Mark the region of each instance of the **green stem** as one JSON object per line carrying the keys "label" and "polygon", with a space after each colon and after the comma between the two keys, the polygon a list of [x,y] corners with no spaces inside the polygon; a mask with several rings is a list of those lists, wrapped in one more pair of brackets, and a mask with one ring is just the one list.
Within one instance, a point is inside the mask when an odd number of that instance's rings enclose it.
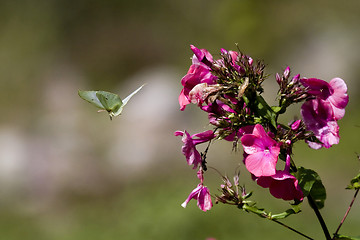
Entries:
{"label": "green stem", "polygon": [[338,233],[342,225],[347,217],[349,213],[356,198],[359,191],[359,189],[357,189],[351,202],[348,209],[347,210],[344,216],[337,229],[335,233],[334,232],[335,237]]}
{"label": "green stem", "polygon": [[296,233],[308,239],[313,240],[315,240],[314,239],[306,235],[291,227],[281,222],[276,219],[275,219],[268,215],[265,211],[255,208],[252,207],[246,204],[245,203],[242,207],[242,209],[247,210],[245,211],[251,212],[263,218],[265,218],[274,222]]}
{"label": "green stem", "polygon": [[310,205],[314,211],[322,228],[326,238],[326,240],[331,240],[331,237],[327,227],[323,218],[315,202],[311,196],[312,195],[308,195],[307,197]]}
{"label": "green stem", "polygon": [[290,229],[289,230],[293,231],[298,234],[308,239],[313,240],[314,240],[314,239],[300,232],[295,229],[294,229],[291,227],[283,223],[278,221],[279,220],[271,219],[273,221],[285,227],[286,228]]}

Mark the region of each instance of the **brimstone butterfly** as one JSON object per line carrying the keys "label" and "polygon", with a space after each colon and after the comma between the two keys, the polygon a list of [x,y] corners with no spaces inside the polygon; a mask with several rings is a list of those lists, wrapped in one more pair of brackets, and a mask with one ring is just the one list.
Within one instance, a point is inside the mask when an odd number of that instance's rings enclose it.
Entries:
{"label": "brimstone butterfly", "polygon": [[85,100],[99,108],[108,112],[111,120],[113,119],[111,118],[120,115],[123,110],[124,107],[133,95],[134,95],[145,85],[142,85],[125,98],[126,99],[121,100],[121,98],[116,94],[104,91],[83,91],[79,90],[78,93],[81,98]]}

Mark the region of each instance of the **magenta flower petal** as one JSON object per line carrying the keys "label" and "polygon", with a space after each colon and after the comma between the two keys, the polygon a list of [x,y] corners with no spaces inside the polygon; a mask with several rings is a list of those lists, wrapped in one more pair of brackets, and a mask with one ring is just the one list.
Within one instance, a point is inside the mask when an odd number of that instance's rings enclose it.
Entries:
{"label": "magenta flower petal", "polygon": [[216,76],[212,75],[209,68],[204,64],[202,63],[198,63],[200,64],[192,64],[189,69],[187,74],[182,78],[181,83],[183,86],[183,88],[180,94],[179,98],[180,110],[184,110],[187,104],[191,102],[189,95],[192,89],[197,85],[201,83],[206,83],[210,85],[215,84]]}
{"label": "magenta flower petal", "polygon": [[[202,143],[212,140],[212,139],[216,137],[215,136],[212,130],[208,130],[200,133],[197,133],[191,136],[192,140],[193,138],[193,143],[196,145]],[[195,138],[196,136],[196,140]]]}
{"label": "magenta flower petal", "polygon": [[212,207],[213,206],[210,193],[207,187],[204,187],[200,190],[197,201],[198,200],[197,204],[200,209],[205,212],[208,210],[210,210]]}
{"label": "magenta flower petal", "polygon": [[185,208],[191,199],[193,199],[197,200],[199,194],[201,189],[202,189],[203,185],[201,184],[199,184],[189,195],[187,199],[180,205]]}
{"label": "magenta flower petal", "polygon": [[276,171],[276,174],[272,176],[267,176],[265,177],[263,176],[256,179],[257,184],[265,188],[269,188],[270,193],[275,197],[280,199],[287,200],[299,200],[299,201],[303,200],[303,194],[299,185],[298,186],[298,181],[294,176],[290,174],[286,171]]}
{"label": "magenta flower petal", "polygon": [[[334,144],[338,144],[339,140],[339,128],[337,123],[332,116],[332,107],[330,103],[319,99],[314,99],[307,101],[303,104],[301,108],[301,112],[307,129],[313,132],[316,138],[320,140],[325,148],[329,148]],[[316,143],[314,146],[310,145],[309,146],[317,150],[318,146]]]}
{"label": "magenta flower petal", "polygon": [[211,196],[207,187],[206,187],[201,184],[199,184],[189,195],[187,199],[180,205],[185,208],[191,199],[193,199],[197,200],[197,204],[200,209],[205,212],[211,209],[213,205],[212,203]]}
{"label": "magenta flower petal", "polygon": [[186,97],[184,93],[184,89],[183,88],[179,96],[180,111],[181,110],[182,112],[185,108],[187,104],[188,105],[190,102],[190,100]]}
{"label": "magenta flower petal", "polygon": [[308,88],[307,92],[312,95],[319,97],[324,100],[328,98],[332,93],[332,89],[330,85],[330,84],[323,80],[314,78],[311,78],[307,79],[301,79],[300,82],[307,88]]}
{"label": "magenta flower petal", "polygon": [[333,93],[328,99],[331,104],[332,105],[335,119],[336,120],[342,119],[345,114],[345,108],[347,105],[349,100],[349,96],[347,94],[347,87],[344,81],[340,78],[334,78],[329,83],[333,90]]}
{"label": "magenta flower petal", "polygon": [[345,112],[345,108],[348,103],[349,99],[347,92],[347,87],[344,81],[340,78],[336,78],[332,79],[329,84],[328,82],[319,79],[312,78],[308,79],[300,79],[301,83],[307,88],[307,93],[316,97],[317,100],[321,100],[330,103],[331,109],[329,112],[334,120],[338,120],[344,117]]}
{"label": "magenta flower petal", "polygon": [[177,131],[173,134],[176,136],[182,136],[182,141],[184,144],[182,148],[182,152],[186,158],[188,165],[194,165],[193,168],[197,168],[199,164],[201,164],[202,161],[200,153],[196,150],[196,145],[209,141],[215,137],[213,131],[209,130],[204,132],[203,132],[192,135],[191,135],[186,131]]}
{"label": "magenta flower petal", "polygon": [[213,58],[211,54],[205,49],[199,49],[193,45],[190,45],[190,47],[193,52],[195,56],[193,58],[193,64],[196,64],[200,62],[208,63],[212,63],[213,62]]}

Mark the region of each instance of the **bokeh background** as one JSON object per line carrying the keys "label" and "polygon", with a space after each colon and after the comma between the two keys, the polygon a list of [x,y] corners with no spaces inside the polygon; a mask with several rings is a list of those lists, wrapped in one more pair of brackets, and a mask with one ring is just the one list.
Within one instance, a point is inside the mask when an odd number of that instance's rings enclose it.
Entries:
{"label": "bokeh background", "polygon": [[[358,173],[360,166],[355,153],[360,151],[359,80],[360,44],[360,4],[358,0],[336,1],[321,0],[315,1],[194,0],[172,1],[149,0],[145,1],[101,0],[5,0],[0,2],[0,239],[53,240],[167,239],[180,240],[187,239],[204,240],[211,237],[221,240],[232,239],[302,239],[297,235],[276,224],[226,205],[216,205],[210,212],[202,213],[192,201],[185,210],[180,205],[198,182],[194,172],[181,154],[181,140],[173,136],[173,131],[186,129],[193,133],[207,129],[207,115],[193,106],[188,106],[185,112],[180,112],[177,100],[181,88],[180,80],[191,64],[189,44],[208,49],[216,58],[220,48],[236,49],[236,42],[242,51],[256,59],[263,59],[267,65],[266,98],[271,102],[276,96],[275,73],[283,71],[289,64],[293,74],[329,80],[337,76],[343,78],[348,84],[350,99],[346,115],[340,122],[341,143],[327,150],[311,150],[303,143],[295,147],[295,160],[298,164],[316,170],[327,188],[328,199],[322,212],[331,232],[334,232],[349,204],[353,193],[344,189],[351,178]],[[129,103],[121,116],[111,121],[105,113],[97,113],[95,108],[78,97],[77,91],[100,89],[118,93],[123,98],[143,83],[147,84]],[[231,177],[243,158],[241,152],[231,152],[231,143],[216,142],[209,148],[208,164]],[[253,194],[258,203],[273,212],[279,212],[288,208],[288,203],[272,198],[268,192],[251,182],[249,174],[241,167],[241,180]],[[303,212],[286,220],[288,224],[316,239],[323,239],[320,227],[312,211],[304,201]],[[360,204],[357,200],[341,232],[345,234],[360,235]],[[221,181],[220,176],[212,169],[206,173],[206,183],[214,195]],[[285,122],[300,114],[298,105],[283,118]]]}

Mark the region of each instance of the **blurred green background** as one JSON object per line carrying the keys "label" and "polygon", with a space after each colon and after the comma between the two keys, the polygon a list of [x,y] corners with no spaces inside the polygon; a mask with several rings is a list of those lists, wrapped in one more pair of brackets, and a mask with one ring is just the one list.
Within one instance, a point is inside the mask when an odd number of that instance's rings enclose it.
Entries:
{"label": "blurred green background", "polygon": [[[252,0],[224,1],[202,0],[164,1],[36,0],[0,0],[0,98],[1,102],[0,127],[0,239],[52,240],[165,239],[181,240],[186,239],[204,240],[211,237],[221,240],[232,239],[302,239],[297,235],[273,223],[226,205],[216,205],[210,212],[202,213],[192,201],[185,210],[180,205],[198,182],[194,172],[186,163],[181,151],[181,140],[173,136],[173,131],[186,129],[193,133],[207,129],[207,116],[191,105],[184,112],[180,112],[177,100],[181,88],[180,79],[187,72],[192,54],[189,44],[208,49],[216,58],[220,48],[236,49],[236,42],[242,51],[256,59],[263,59],[267,65],[267,73],[271,74],[265,85],[268,100],[274,100],[276,92],[275,74],[290,66],[294,74],[327,80],[339,76],[348,83],[350,101],[346,116],[340,122],[341,143],[328,150],[311,150],[304,144],[295,147],[295,160],[298,164],[315,170],[319,173],[328,192],[328,198],[322,211],[330,231],[334,232],[347,208],[353,193],[344,189],[351,178],[357,174],[360,167],[355,152],[360,152],[360,116],[358,108],[360,41],[360,4],[358,0],[336,1],[256,1]],[[131,100],[121,116],[111,121],[105,113],[97,114],[96,109],[77,97],[77,90],[100,89],[119,93],[122,98],[145,82],[143,90]],[[231,143],[214,142],[208,154],[209,164],[230,177],[242,159],[242,152],[231,152]],[[288,208],[288,203],[271,198],[267,190],[256,186],[242,166],[241,180],[253,194],[259,205],[277,213]],[[305,201],[302,214],[288,218],[286,222],[316,239],[323,239],[320,227],[314,215]],[[360,205],[359,198],[340,232],[360,236]],[[212,193],[216,195],[221,179],[215,171],[209,170],[204,178]],[[284,123],[299,115],[298,105],[284,117]]]}

